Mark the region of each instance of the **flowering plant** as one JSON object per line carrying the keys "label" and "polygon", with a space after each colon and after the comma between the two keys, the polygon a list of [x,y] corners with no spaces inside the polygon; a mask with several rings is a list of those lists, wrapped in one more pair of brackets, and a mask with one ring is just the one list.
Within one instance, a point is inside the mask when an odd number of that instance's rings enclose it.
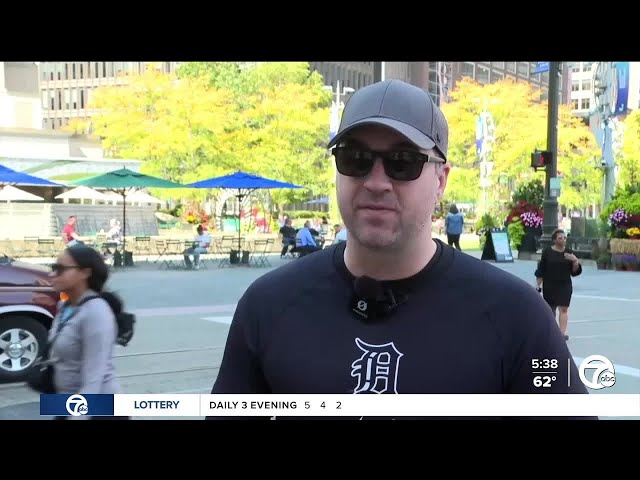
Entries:
{"label": "flowering plant", "polygon": [[185,220],[190,224],[200,224],[205,225],[209,222],[210,218],[204,211],[190,210],[185,213]]}
{"label": "flowering plant", "polygon": [[526,227],[533,228],[537,228],[541,226],[543,222],[543,213],[539,207],[526,201],[521,200],[513,204],[505,220],[505,226],[507,226],[511,223],[521,221]]}
{"label": "flowering plant", "polygon": [[630,215],[622,208],[618,208],[612,213],[608,216],[609,225],[618,228],[627,224],[628,219],[629,221]]}
{"label": "flowering plant", "polygon": [[543,218],[537,212],[529,211],[530,212],[525,212],[520,215],[520,218],[525,226],[532,228],[537,228],[541,226],[543,222]]}

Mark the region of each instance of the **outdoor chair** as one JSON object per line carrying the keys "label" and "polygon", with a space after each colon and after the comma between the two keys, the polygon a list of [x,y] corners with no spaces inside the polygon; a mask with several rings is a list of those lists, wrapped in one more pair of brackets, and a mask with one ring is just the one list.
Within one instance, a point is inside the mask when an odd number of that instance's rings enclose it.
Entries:
{"label": "outdoor chair", "polygon": [[254,247],[250,262],[253,266],[258,267],[270,267],[271,265],[268,259],[269,252],[271,254],[272,247],[275,242],[273,238],[268,239],[258,239],[253,242]]}
{"label": "outdoor chair", "polygon": [[151,238],[148,236],[136,236],[134,242],[135,240],[135,250],[136,254],[140,255],[144,255],[147,262],[151,253]]}

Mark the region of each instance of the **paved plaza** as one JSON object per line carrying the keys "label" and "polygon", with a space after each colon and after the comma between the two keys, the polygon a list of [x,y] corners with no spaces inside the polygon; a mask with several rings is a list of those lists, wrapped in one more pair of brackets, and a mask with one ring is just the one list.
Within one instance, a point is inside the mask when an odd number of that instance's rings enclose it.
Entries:
{"label": "paved plaza", "polygon": [[[267,268],[236,267],[219,269],[213,262],[208,269],[198,271],[162,270],[146,265],[118,271],[112,277],[110,288],[122,295],[129,309],[138,315],[137,333],[129,347],[118,347],[117,367],[125,393],[209,393],[219,366],[229,326],[237,301],[251,282],[266,272]],[[583,275],[574,280],[574,292],[569,321],[570,349],[578,362],[592,354],[604,355],[615,364],[617,380],[614,386],[596,393],[640,393],[640,272],[601,271],[585,265]],[[21,384],[0,385],[0,419],[39,419],[39,396]],[[534,261],[516,261],[512,263],[494,265],[533,283]],[[273,268],[294,260],[282,260],[275,254],[269,258]],[[470,252],[475,256],[479,257],[479,252]]]}

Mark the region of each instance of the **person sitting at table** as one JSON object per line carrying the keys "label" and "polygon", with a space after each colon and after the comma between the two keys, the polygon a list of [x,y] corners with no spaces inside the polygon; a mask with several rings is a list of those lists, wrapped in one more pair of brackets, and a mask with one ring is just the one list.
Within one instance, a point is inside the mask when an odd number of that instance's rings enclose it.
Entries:
{"label": "person sitting at table", "polygon": [[299,256],[303,256],[320,250],[320,248],[315,241],[310,230],[310,222],[307,220],[304,224],[303,228],[299,229],[296,235],[296,246],[295,250],[299,252]]}
{"label": "person sitting at table", "polygon": [[106,235],[106,240],[110,243],[121,243],[121,227],[120,222],[113,217],[110,221],[110,228]]}
{"label": "person sitting at table", "polygon": [[[183,254],[186,267],[189,269],[193,268],[197,270],[199,269],[199,259],[200,255],[207,252],[207,250],[211,243],[211,236],[206,232],[206,228],[201,225],[197,226],[197,235],[195,236],[194,243],[192,247],[184,250]],[[193,265],[191,261],[190,255],[193,255]]]}
{"label": "person sitting at table", "polygon": [[[284,258],[288,253],[292,253],[293,249],[296,245],[296,230],[292,227],[290,218],[286,218],[285,223],[280,229],[279,232],[282,236],[282,241],[283,247],[281,253],[281,258]],[[291,251],[289,251],[289,247],[293,247]]]}
{"label": "person sitting at table", "polygon": [[62,230],[62,235],[63,241],[67,247],[69,247],[83,243],[80,238],[76,231],[76,226],[77,220],[75,214],[68,217],[67,221]]}

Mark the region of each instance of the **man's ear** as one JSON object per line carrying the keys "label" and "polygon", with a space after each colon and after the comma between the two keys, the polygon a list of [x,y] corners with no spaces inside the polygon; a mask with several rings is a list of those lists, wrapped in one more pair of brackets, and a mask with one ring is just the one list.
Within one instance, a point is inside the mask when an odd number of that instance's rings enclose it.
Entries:
{"label": "man's ear", "polygon": [[442,197],[446,188],[448,177],[451,167],[449,163],[437,165],[436,170],[436,183],[437,181],[436,190],[436,200],[439,201]]}

